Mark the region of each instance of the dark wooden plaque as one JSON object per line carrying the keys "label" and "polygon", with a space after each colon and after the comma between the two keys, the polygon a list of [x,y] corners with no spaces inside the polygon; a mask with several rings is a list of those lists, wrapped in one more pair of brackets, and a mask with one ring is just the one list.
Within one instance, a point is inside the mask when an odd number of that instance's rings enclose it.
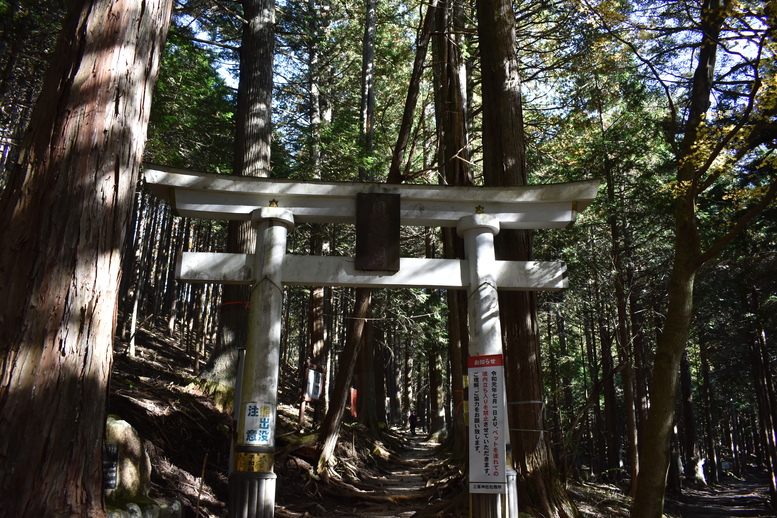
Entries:
{"label": "dark wooden plaque", "polygon": [[398,272],[400,261],[400,195],[391,193],[358,193],[357,198],[356,227],[356,253],[355,266],[357,270]]}
{"label": "dark wooden plaque", "polygon": [[102,460],[103,468],[103,484],[105,489],[116,489],[118,485],[118,444],[103,444]]}

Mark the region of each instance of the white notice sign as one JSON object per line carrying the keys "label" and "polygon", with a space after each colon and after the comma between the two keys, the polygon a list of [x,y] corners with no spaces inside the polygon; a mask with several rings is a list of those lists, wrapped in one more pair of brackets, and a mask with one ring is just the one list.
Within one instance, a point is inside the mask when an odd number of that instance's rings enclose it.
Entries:
{"label": "white notice sign", "polygon": [[469,356],[468,361],[469,389],[469,493],[506,493],[506,444],[507,438],[504,375],[504,355],[485,355],[483,356]]}
{"label": "white notice sign", "polygon": [[320,371],[308,368],[306,371],[306,386],[305,397],[307,401],[317,401],[321,398],[323,375],[324,374]]}
{"label": "white notice sign", "polygon": [[244,411],[242,427],[239,443],[243,445],[262,446],[272,446],[274,442],[275,409],[273,404],[269,403],[248,402],[244,404]]}

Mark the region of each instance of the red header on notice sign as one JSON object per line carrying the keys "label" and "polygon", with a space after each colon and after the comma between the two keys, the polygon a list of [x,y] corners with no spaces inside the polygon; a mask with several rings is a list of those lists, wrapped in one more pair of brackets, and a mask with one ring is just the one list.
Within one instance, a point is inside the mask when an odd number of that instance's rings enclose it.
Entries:
{"label": "red header on notice sign", "polygon": [[500,354],[495,355],[469,356],[468,359],[468,368],[474,368],[494,366],[504,366],[504,356]]}

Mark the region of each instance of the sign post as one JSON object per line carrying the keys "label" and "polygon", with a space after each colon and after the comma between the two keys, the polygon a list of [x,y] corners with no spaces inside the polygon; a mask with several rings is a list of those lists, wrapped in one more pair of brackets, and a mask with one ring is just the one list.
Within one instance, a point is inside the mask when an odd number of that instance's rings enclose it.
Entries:
{"label": "sign post", "polygon": [[[595,198],[599,181],[497,188],[322,182],[296,182],[288,180],[208,174],[148,164],[144,165],[145,183],[157,197],[170,201],[174,212],[185,217],[254,221],[258,234],[255,254],[184,253],[178,263],[176,277],[180,281],[251,284],[248,336],[236,411],[238,426],[230,484],[229,517],[270,518],[274,515],[275,475],[273,469],[283,285],[467,289],[470,338],[470,415],[478,420],[470,419],[470,476],[471,515],[477,518],[504,517],[506,485],[508,432],[497,286],[501,290],[560,290],[567,287],[566,270],[562,263],[495,261],[494,237],[502,228],[519,229],[560,228],[571,226],[578,214]],[[376,225],[357,225],[358,258],[285,255],[287,233],[296,223],[356,223],[358,212]],[[398,225],[456,227],[465,244],[465,260],[399,258]],[[386,231],[373,235],[375,226]]]}
{"label": "sign post", "polygon": [[304,376],[302,380],[303,385],[300,397],[300,402],[298,423],[301,429],[304,425],[306,408],[308,402],[317,402],[321,399],[324,377],[324,369],[311,363],[309,358],[305,363]]}
{"label": "sign post", "polygon": [[229,517],[241,517],[272,518],[274,511],[276,476],[273,471],[275,448],[275,430],[280,358],[281,326],[283,293],[281,272],[286,249],[288,229],[293,228],[294,220],[291,212],[275,207],[265,207],[252,212],[252,220],[257,232],[256,251],[253,257],[249,318],[244,367],[240,387],[241,401],[235,411],[237,419],[237,439],[234,448],[234,468],[229,477]]}
{"label": "sign post", "polygon": [[471,516],[482,518],[502,517],[505,508],[506,480],[506,445],[510,438],[505,425],[507,416],[504,385],[502,339],[497,286],[494,276],[495,264],[494,236],[500,231],[500,221],[492,215],[478,213],[460,219],[456,230],[463,239],[469,269],[468,304],[468,317],[470,325],[470,337],[468,367],[470,377],[469,392],[469,480]]}

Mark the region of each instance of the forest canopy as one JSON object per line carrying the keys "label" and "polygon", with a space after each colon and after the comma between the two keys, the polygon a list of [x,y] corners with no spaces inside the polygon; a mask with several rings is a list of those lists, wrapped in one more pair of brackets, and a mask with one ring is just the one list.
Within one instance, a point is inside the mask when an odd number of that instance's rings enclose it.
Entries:
{"label": "forest canopy", "polygon": [[[521,140],[495,162],[516,161],[527,185],[602,179],[599,196],[570,228],[539,230],[499,245],[533,259],[566,262],[570,288],[562,292],[542,292],[526,302],[539,357],[534,384],[540,398],[537,422],[554,480],[590,479],[616,483],[642,503],[632,516],[660,516],[666,492],[677,495],[685,484],[713,484],[728,474],[743,476],[753,465],[769,473],[773,506],[777,499],[777,395],[774,380],[777,232],[775,148],[777,144],[776,3],[751,0],[530,2],[508,3],[515,44],[505,51],[516,63]],[[256,2],[177,0],[174,7],[149,110],[145,162],[208,172],[300,180],[494,186],[491,94],[484,64],[492,50],[481,48],[483,2],[362,2],[286,0],[272,4],[272,74],[269,125],[244,133],[260,112],[245,112],[247,38]],[[405,424],[412,410],[432,435],[446,442],[453,458],[465,458],[461,417],[462,366],[467,344],[465,300],[447,290],[375,290],[368,296],[349,288],[284,287],[281,368],[303,373],[307,361],[326,366],[325,398],[311,410],[310,429],[317,430],[331,406],[359,302],[366,300],[364,337],[352,384],[361,396],[352,417],[374,431]],[[138,181],[124,242],[116,328],[118,341],[132,354],[139,326],[152,326],[176,338],[189,357],[191,374],[213,384],[234,385],[232,346],[245,338],[235,311],[246,312],[247,294],[215,284],[184,284],[173,279],[176,256],[181,251],[231,252],[237,235],[227,222],[177,217]],[[0,15],[0,188],[9,199],[15,166],[26,158],[24,142],[68,3],[1,0]],[[301,224],[288,235],[288,254],[354,256],[353,226]],[[460,257],[462,245],[439,228],[402,227],[402,257]],[[550,482],[547,496],[526,495],[536,511],[566,508]],[[537,454],[518,468],[525,486]],[[514,373],[529,368],[516,358]]]}

